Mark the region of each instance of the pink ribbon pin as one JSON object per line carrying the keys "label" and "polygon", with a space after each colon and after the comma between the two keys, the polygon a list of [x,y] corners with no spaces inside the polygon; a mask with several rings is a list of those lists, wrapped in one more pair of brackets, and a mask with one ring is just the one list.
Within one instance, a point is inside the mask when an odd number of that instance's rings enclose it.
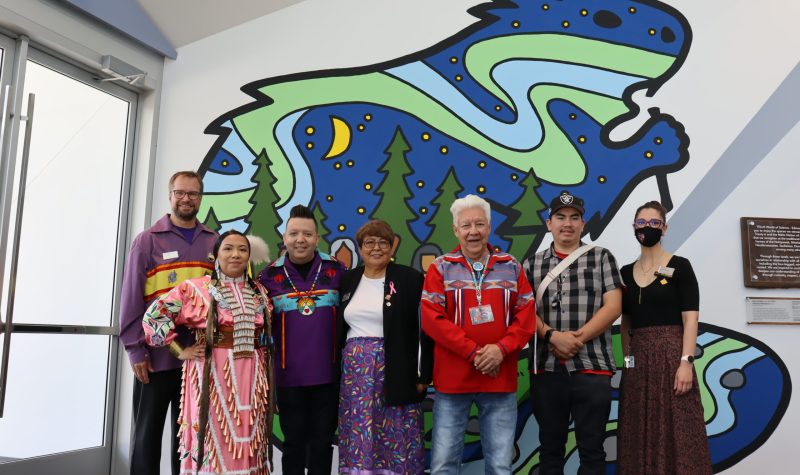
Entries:
{"label": "pink ribbon pin", "polygon": [[395,290],[395,285],[393,281],[390,281],[389,285],[390,289],[389,294],[390,295],[397,293],[396,288]]}

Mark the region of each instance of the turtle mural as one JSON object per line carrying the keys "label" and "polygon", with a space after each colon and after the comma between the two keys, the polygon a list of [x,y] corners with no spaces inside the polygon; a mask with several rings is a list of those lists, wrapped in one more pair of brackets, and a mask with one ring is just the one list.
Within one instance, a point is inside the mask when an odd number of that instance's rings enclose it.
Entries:
{"label": "turtle mural", "polygon": [[[218,137],[199,167],[206,188],[199,218],[220,232],[232,228],[264,237],[276,256],[289,209],[298,203],[311,207],[320,225],[320,247],[351,266],[359,263],[353,234],[368,218],[386,219],[397,233],[396,261],[424,270],[434,257],[455,247],[449,205],[456,197],[474,193],[492,203],[493,245],[520,258],[537,249],[546,233],[547,202],[565,189],[586,199],[586,232],[595,240],[640,182],[655,176],[663,204],[672,209],[668,176],[687,165],[689,138],[680,122],[657,108],[641,111],[632,96],[639,91],[651,96],[683,66],[693,35],[687,20],[676,9],[657,1],[591,0],[497,0],[471,8],[476,23],[422,51],[374,65],[258,79],[241,87],[254,101],[222,115],[205,129]],[[735,464],[763,443],[781,419],[791,395],[790,377],[780,358],[761,343],[735,332],[701,323],[697,350],[705,355],[698,361],[712,460],[717,472]],[[527,362],[521,359],[515,473],[534,473],[538,463],[537,425],[529,411]],[[466,438],[464,473],[482,473],[482,457],[475,420]],[[615,473],[616,404],[607,431],[608,473]],[[647,117],[629,138],[611,139],[614,128],[642,114]],[[574,440],[566,458],[569,472],[577,469]],[[277,445],[282,437],[276,421]],[[430,392],[428,410],[436,396]]]}
{"label": "turtle mural", "polygon": [[235,228],[260,234],[270,243],[276,243],[289,209],[298,202],[310,206],[322,217],[326,243],[349,237],[367,218],[384,218],[392,224],[400,238],[396,260],[411,264],[417,250],[427,243],[446,251],[454,244],[448,207],[455,196],[475,192],[493,204],[491,243],[520,257],[535,249],[545,233],[546,202],[564,189],[587,199],[587,231],[597,238],[633,189],[644,179],[657,176],[663,202],[670,204],[667,176],[688,163],[688,138],[679,122],[656,109],[648,110],[649,118],[633,136],[619,142],[609,139],[611,129],[640,113],[631,95],[640,89],[652,95],[683,64],[691,42],[690,26],[677,11],[659,2],[601,1],[528,1],[484,3],[469,11],[479,19],[473,26],[419,53],[375,65],[349,69],[310,72],[260,80],[241,88],[256,100],[223,115],[205,130],[219,137],[201,165],[206,191],[200,217],[222,229]]}

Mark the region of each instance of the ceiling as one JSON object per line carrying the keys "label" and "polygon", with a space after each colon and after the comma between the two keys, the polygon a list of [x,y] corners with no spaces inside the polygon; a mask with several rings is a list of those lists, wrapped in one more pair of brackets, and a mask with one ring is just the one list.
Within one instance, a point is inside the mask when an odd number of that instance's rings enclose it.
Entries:
{"label": "ceiling", "polygon": [[136,0],[175,48],[179,48],[188,44],[259,17],[266,15],[291,5],[299,3],[304,0],[144,0]]}

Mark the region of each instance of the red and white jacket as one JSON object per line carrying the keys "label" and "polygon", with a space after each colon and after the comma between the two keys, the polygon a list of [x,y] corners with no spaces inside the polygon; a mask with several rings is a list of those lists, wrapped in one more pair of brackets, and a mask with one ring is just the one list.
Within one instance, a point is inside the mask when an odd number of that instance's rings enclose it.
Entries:
{"label": "red and white jacket", "polygon": [[[428,269],[423,289],[421,304],[422,330],[435,341],[433,384],[437,391],[447,393],[494,392],[516,392],[517,386],[518,354],[533,336],[536,320],[534,294],[520,263],[510,254],[492,251],[487,264],[487,270],[481,286],[482,305],[490,305],[494,319],[490,322],[473,325],[468,309],[478,306],[474,273],[459,247],[451,253],[438,257]],[[473,361],[479,348],[489,344],[497,344],[505,356],[497,377],[482,374],[474,368]]]}

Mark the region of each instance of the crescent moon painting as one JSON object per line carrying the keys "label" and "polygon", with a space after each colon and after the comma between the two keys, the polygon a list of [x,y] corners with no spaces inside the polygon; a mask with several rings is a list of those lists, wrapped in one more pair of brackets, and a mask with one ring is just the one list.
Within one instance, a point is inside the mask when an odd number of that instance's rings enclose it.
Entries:
{"label": "crescent moon painting", "polygon": [[325,154],[324,159],[330,159],[338,156],[347,151],[350,146],[351,140],[351,131],[349,125],[341,119],[331,115],[331,123],[333,131],[331,145],[327,153]]}

